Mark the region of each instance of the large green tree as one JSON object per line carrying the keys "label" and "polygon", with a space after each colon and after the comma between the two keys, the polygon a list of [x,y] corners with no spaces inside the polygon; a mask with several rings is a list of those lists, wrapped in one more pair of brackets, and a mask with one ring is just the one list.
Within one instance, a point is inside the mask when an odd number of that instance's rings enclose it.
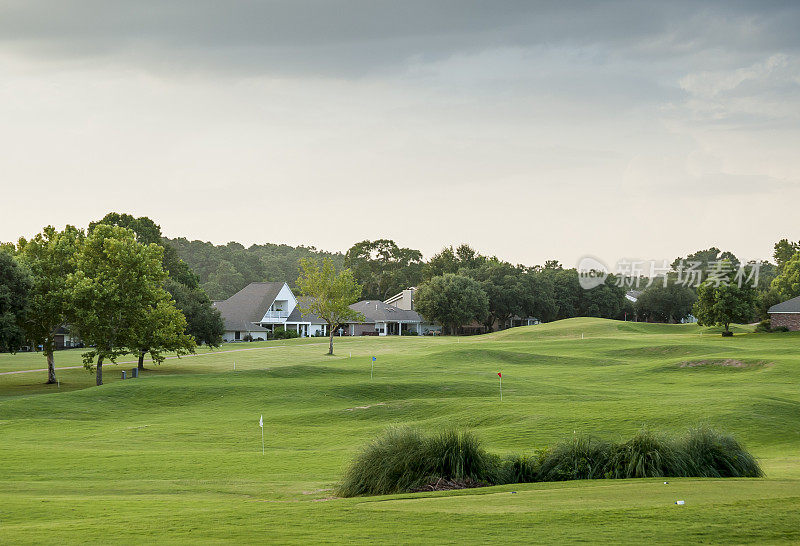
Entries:
{"label": "large green tree", "polygon": [[772,281],[771,289],[772,288],[785,299],[789,299],[800,295],[800,252],[796,253],[783,264],[780,270],[780,274]]}
{"label": "large green tree", "polygon": [[425,265],[423,269],[423,278],[426,280],[449,273],[454,274],[477,268],[489,259],[478,252],[467,244],[462,244],[455,249],[451,246],[443,248],[440,252],[434,255]]}
{"label": "large green tree", "polygon": [[337,273],[332,260],[328,258],[323,258],[321,266],[316,260],[305,258],[300,260],[301,273],[297,280],[297,285],[301,293],[308,298],[300,306],[302,313],[313,313],[327,322],[329,334],[329,356],[334,354],[333,338],[334,328],[338,325],[351,320],[363,320],[361,314],[348,307],[359,300],[362,288],[355,279],[351,270],[345,269]]}
{"label": "large green tree", "polygon": [[31,271],[32,281],[30,307],[25,324],[27,337],[36,346],[41,345],[47,362],[48,376],[47,383],[56,383],[56,378],[54,357],[56,335],[62,327],[66,327],[73,297],[67,281],[69,276],[75,272],[76,258],[82,247],[84,236],[83,231],[73,226],[68,225],[60,232],[52,226],[45,227],[42,232],[29,240],[23,238],[18,241],[18,254],[20,261]]}
{"label": "large green tree", "polygon": [[524,281],[522,271],[509,263],[500,261],[496,259],[489,259],[473,269],[461,269],[465,274],[479,282],[488,298],[488,312],[483,322],[487,331],[492,331],[494,324],[506,322],[515,316],[524,316],[533,306],[532,302],[534,295]]}
{"label": "large green tree", "polygon": [[776,261],[778,267],[780,271],[786,263],[793,258],[796,254],[800,253],[800,241],[796,242],[792,242],[785,238],[774,244],[774,249],[773,256]]}
{"label": "large green tree", "polygon": [[169,299],[169,295],[165,290],[157,296],[159,300],[135,318],[136,331],[134,338],[134,347],[138,353],[138,366],[139,370],[144,370],[144,357],[149,353],[153,362],[157,364],[164,362],[164,352],[174,352],[179,356],[194,353],[196,345],[193,337],[185,334],[187,328],[185,316],[175,307],[174,302]]}
{"label": "large green tree", "polygon": [[351,269],[356,280],[362,285],[365,298],[384,300],[402,290],[420,283],[423,263],[421,251],[399,247],[394,241],[386,239],[380,239],[374,241],[366,240],[355,244],[346,252],[344,260],[344,267]]}
{"label": "large green tree", "polygon": [[[213,306],[211,301],[199,285],[198,278],[187,264],[179,257],[176,249],[162,234],[161,227],[148,217],[135,217],[129,214],[120,214],[112,211],[99,221],[90,224],[89,233],[99,224],[121,226],[130,229],[135,233],[137,241],[142,244],[157,244],[163,248],[162,264],[168,275],[165,286],[178,308],[186,316],[186,333],[194,337],[197,343],[205,344],[215,347],[221,345],[224,325],[219,313]],[[239,289],[241,280],[234,283],[236,287],[233,292]]]}
{"label": "large green tree", "polygon": [[137,242],[132,231],[123,227],[98,224],[88,235],[76,257],[76,271],[68,276],[67,284],[73,299],[70,315],[70,325],[76,328],[84,343],[92,349],[84,354],[84,366],[90,370],[96,369],[96,385],[102,385],[102,367],[105,360],[115,361],[120,355],[136,351],[139,345],[140,323],[165,297],[163,285],[167,275],[162,265],[163,249],[156,244],[143,245]]}
{"label": "large green tree", "polygon": [[718,263],[724,261],[728,261],[734,270],[738,268],[741,262],[731,251],[722,251],[716,247],[711,248],[694,252],[683,258],[679,257],[674,260],[671,265],[672,269],[675,270],[682,265],[686,269],[692,266],[697,270],[706,272],[713,267],[714,263]]}
{"label": "large green tree", "polygon": [[720,282],[704,281],[697,290],[697,299],[693,308],[693,314],[698,319],[698,324],[707,326],[720,325],[724,327],[723,335],[730,335],[730,323],[746,323],[754,317],[756,291],[748,284],[739,285],[731,279]]}
{"label": "large green tree", "polygon": [[145,245],[150,244],[156,244],[163,248],[162,264],[170,279],[174,280],[191,288],[198,287],[198,278],[191,269],[179,256],[174,247],[168,244],[161,231],[161,227],[148,217],[135,217],[129,214],[110,212],[97,222],[90,222],[88,232],[91,233],[96,226],[101,224],[121,226],[131,230],[135,233],[137,242]]}
{"label": "large green tree", "polygon": [[462,275],[448,273],[441,276],[434,277],[420,286],[415,298],[415,308],[425,319],[431,322],[437,322],[447,327],[452,335],[457,335],[460,327],[473,321],[484,322],[489,312],[489,298],[479,282]]}
{"label": "large green tree", "polygon": [[0,352],[15,352],[25,344],[24,320],[28,311],[31,280],[29,274],[16,261],[12,255],[4,250],[0,250]]}
{"label": "large green tree", "polygon": [[184,314],[186,321],[186,332],[193,337],[198,344],[203,344],[213,347],[218,347],[222,342],[222,337],[224,333],[224,323],[219,311],[213,306],[211,300],[201,288],[192,288],[171,279],[167,279],[165,287],[175,302],[175,306]]}
{"label": "large green tree", "polygon": [[696,292],[687,286],[673,282],[664,286],[663,282],[656,282],[644,290],[635,303],[634,308],[639,319],[651,322],[676,323],[690,315],[697,297]]}

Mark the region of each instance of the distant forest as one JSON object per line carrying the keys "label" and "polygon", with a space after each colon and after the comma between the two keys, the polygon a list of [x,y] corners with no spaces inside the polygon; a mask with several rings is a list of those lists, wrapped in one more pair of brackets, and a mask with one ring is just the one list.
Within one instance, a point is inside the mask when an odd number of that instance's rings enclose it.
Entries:
{"label": "distant forest", "polygon": [[293,288],[298,275],[299,259],[309,257],[319,258],[330,257],[337,269],[342,269],[344,261],[344,254],[319,251],[313,247],[300,246],[296,247],[283,244],[263,244],[246,247],[236,242],[231,242],[225,245],[216,245],[198,240],[190,241],[185,238],[170,239],[165,237],[165,242],[174,248],[182,260],[186,262],[199,279],[201,287],[212,300],[224,300],[251,282],[276,281],[285,281]]}

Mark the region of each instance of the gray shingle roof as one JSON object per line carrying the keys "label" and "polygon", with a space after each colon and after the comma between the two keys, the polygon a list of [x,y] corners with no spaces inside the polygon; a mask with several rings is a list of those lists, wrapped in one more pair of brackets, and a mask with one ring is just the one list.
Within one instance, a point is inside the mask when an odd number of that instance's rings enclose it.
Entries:
{"label": "gray shingle roof", "polygon": [[305,296],[297,297],[298,304],[293,311],[287,320],[287,322],[309,322],[312,324],[326,324],[326,321],[312,313],[307,313],[303,314],[300,309],[303,304],[307,304],[311,298]]}
{"label": "gray shingle roof", "polygon": [[384,322],[423,322],[422,318],[416,311],[406,310],[375,300],[363,300],[349,306],[352,309],[362,314],[366,318],[365,323]]}
{"label": "gray shingle roof", "polygon": [[769,308],[768,313],[800,313],[800,296],[799,296],[775,305]]}
{"label": "gray shingle roof", "polygon": [[263,282],[259,283],[251,283],[226,300],[214,302],[214,306],[219,310],[225,323],[225,329],[231,331],[266,331],[261,326],[253,323],[259,322],[272,304],[285,283],[281,282]]}

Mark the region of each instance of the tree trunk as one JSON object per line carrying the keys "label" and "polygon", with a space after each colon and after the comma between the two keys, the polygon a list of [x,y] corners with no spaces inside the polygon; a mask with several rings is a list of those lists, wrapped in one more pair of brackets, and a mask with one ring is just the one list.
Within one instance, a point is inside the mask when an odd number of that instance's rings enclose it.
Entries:
{"label": "tree trunk", "polygon": [[100,356],[97,363],[96,370],[96,385],[100,387],[103,383],[102,376],[102,372],[103,358],[104,357]]}
{"label": "tree trunk", "polygon": [[333,338],[334,336],[333,331],[333,327],[332,325],[330,329],[329,344],[329,350],[328,355],[333,355]]}
{"label": "tree trunk", "polygon": [[57,382],[55,372],[54,359],[54,355],[52,350],[47,350],[45,354],[47,360],[48,372],[48,377],[47,384],[54,384]]}
{"label": "tree trunk", "polygon": [[144,370],[144,362],[145,352],[140,352],[138,359],[138,369],[140,370]]}

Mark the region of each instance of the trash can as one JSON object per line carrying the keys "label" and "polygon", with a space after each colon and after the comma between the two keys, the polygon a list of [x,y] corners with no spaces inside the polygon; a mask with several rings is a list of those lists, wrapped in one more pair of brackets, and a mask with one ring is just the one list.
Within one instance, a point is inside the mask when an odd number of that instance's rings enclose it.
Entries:
{"label": "trash can", "polygon": [[126,371],[123,370],[121,373],[121,379],[125,380],[126,378]]}
{"label": "trash can", "polygon": [[134,378],[138,378],[138,368],[133,368],[131,371],[131,377]]}

